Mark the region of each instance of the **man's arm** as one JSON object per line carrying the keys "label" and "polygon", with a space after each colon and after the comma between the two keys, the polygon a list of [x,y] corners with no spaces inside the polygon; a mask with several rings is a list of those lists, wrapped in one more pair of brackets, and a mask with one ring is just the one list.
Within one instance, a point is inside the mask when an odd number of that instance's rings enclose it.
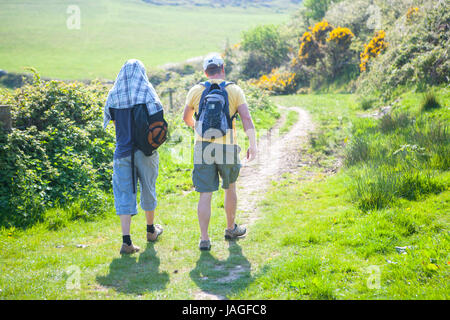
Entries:
{"label": "man's arm", "polygon": [[194,113],[194,109],[193,109],[187,105],[186,105],[184,110],[183,119],[187,126],[194,128],[195,123],[193,117]]}
{"label": "man's arm", "polygon": [[116,125],[115,120],[115,110],[113,108],[109,108],[109,110],[112,123],[113,121],[114,126]]}
{"label": "man's arm", "polygon": [[247,104],[243,104],[238,107],[237,111],[242,121],[243,127],[249,140],[249,148],[247,151],[247,157],[248,161],[252,161],[256,157],[257,151],[256,138],[255,129]]}

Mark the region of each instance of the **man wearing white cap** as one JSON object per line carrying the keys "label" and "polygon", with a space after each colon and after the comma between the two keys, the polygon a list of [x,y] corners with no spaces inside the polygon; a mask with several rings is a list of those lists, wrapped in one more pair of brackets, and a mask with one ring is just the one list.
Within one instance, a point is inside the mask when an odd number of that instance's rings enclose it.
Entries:
{"label": "man wearing white cap", "polygon": [[[256,156],[257,150],[254,126],[243,91],[240,87],[233,83],[225,81],[224,60],[218,55],[210,55],[204,61],[203,67],[208,80],[191,88],[187,96],[183,119],[188,126],[194,129],[196,133],[196,142],[194,150],[194,167],[192,178],[196,191],[200,193],[198,208],[198,216],[201,234],[201,238],[199,246],[200,250],[210,250],[211,246],[208,230],[211,212],[211,205],[212,193],[218,190],[220,176],[225,194],[224,206],[227,219],[227,227],[225,231],[225,239],[231,240],[244,235],[247,232],[245,228],[235,223],[235,217],[237,204],[236,183],[241,166],[239,159],[240,148],[236,142],[235,116],[239,114],[250,145],[247,151],[247,160],[252,161]],[[225,126],[223,131],[220,126]]]}

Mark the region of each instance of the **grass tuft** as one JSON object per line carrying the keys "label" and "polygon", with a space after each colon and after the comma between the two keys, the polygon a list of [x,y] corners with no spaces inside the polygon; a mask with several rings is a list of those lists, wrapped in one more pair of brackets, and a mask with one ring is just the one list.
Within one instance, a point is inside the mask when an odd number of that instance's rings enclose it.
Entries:
{"label": "grass tuft", "polygon": [[379,125],[380,131],[384,133],[395,131],[397,129],[406,127],[412,123],[412,120],[409,114],[405,113],[401,112],[403,113],[393,114],[395,115],[388,114],[384,115],[380,120]]}
{"label": "grass tuft", "polygon": [[428,91],[423,98],[423,100],[421,104],[421,110],[424,111],[429,111],[435,109],[437,109],[441,107],[441,105],[436,96],[434,92],[430,91]]}
{"label": "grass tuft", "polygon": [[359,102],[359,106],[362,110],[366,110],[365,111],[373,108],[375,104],[376,100],[374,98],[368,97],[363,97]]}

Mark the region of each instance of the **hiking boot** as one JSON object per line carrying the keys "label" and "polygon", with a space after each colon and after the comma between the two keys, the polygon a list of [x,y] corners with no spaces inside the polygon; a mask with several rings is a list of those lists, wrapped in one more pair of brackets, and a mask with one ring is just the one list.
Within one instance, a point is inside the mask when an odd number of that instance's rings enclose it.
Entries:
{"label": "hiking boot", "polygon": [[211,244],[210,240],[201,240],[199,244],[199,249],[203,251],[209,251],[211,248]]}
{"label": "hiking boot", "polygon": [[157,240],[158,236],[162,234],[163,233],[163,229],[161,225],[157,224],[154,225],[155,231],[153,233],[149,232],[147,232],[147,241],[152,242]]}
{"label": "hiking boot", "polygon": [[236,223],[234,229],[226,229],[225,232],[225,239],[230,240],[235,239],[238,237],[242,236],[246,233],[246,229],[245,227],[239,226]]}
{"label": "hiking boot", "polygon": [[123,243],[121,248],[120,250],[120,254],[131,254],[137,252],[139,252],[140,248],[132,243],[131,245],[126,245],[128,244]]}

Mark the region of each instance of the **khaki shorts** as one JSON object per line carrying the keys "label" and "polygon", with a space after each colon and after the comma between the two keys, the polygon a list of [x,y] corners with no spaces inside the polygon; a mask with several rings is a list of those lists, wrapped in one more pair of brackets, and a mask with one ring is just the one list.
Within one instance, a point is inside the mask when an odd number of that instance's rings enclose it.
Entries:
{"label": "khaki shorts", "polygon": [[219,184],[219,175],[222,180],[222,189],[228,189],[230,184],[235,183],[239,175],[241,166],[239,158],[240,147],[236,145],[225,145],[208,142],[196,142],[194,149],[194,169],[192,175],[193,183],[197,192],[213,192],[218,190]]}

